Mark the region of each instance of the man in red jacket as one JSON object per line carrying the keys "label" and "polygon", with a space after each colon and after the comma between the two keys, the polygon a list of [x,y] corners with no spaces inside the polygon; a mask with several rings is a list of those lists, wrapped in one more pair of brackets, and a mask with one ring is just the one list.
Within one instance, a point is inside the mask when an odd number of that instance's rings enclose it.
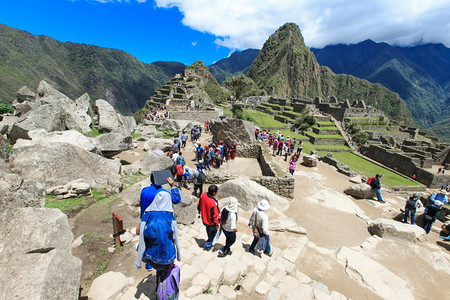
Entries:
{"label": "man in red jacket", "polygon": [[219,212],[218,203],[215,197],[219,188],[215,185],[210,185],[207,193],[202,193],[198,202],[197,207],[198,210],[201,215],[202,221],[206,228],[207,236],[208,238],[204,245],[204,250],[208,251],[212,249],[212,243],[215,236],[217,232],[219,225]]}

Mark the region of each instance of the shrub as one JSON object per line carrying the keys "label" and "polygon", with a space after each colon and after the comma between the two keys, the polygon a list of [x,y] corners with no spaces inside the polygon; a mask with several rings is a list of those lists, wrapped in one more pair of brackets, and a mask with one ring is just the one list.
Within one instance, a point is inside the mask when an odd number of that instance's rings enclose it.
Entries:
{"label": "shrub", "polygon": [[14,111],[13,107],[11,107],[11,106],[7,104],[1,103],[0,106],[0,114],[12,114]]}
{"label": "shrub", "polygon": [[368,139],[368,135],[367,133],[363,131],[359,131],[353,135],[353,139],[358,145],[362,145],[366,143]]}

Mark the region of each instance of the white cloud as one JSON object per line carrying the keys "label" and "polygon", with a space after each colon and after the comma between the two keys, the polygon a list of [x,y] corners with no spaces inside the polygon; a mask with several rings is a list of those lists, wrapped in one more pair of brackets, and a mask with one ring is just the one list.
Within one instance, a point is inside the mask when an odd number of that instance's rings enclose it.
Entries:
{"label": "white cloud", "polygon": [[195,40],[193,43],[192,41],[192,46],[194,46],[194,48],[197,44],[197,42]]}
{"label": "white cloud", "polygon": [[216,44],[232,49],[261,48],[266,39],[282,25],[287,22],[293,22],[299,25],[305,40],[306,45],[310,47],[322,47],[329,44],[344,43],[355,43],[368,39],[398,45],[409,45],[421,42],[444,43],[448,48],[450,44],[450,1],[446,0],[317,0],[190,0],[155,0],[156,6],[162,8],[177,7],[184,16],[182,21],[184,25],[196,30],[209,33],[217,37]]}

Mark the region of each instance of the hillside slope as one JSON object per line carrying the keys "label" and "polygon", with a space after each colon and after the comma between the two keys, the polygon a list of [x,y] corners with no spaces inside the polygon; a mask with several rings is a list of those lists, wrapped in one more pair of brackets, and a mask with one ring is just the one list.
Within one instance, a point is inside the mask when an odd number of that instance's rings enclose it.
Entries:
{"label": "hillside slope", "polygon": [[260,50],[256,49],[248,49],[241,52],[236,51],[228,57],[220,60],[217,62],[209,66],[210,71],[214,76],[221,85],[225,81],[226,77],[235,75],[246,74],[255,58],[256,58]]}
{"label": "hillside slope", "polygon": [[271,95],[283,97],[320,97],[327,98],[335,95],[340,101],[347,99],[351,100],[365,100],[366,104],[370,105],[382,110],[392,119],[408,124],[414,124],[411,115],[403,100],[398,95],[379,84],[375,84],[351,75],[336,74],[327,67],[321,67],[312,52],[305,45],[300,30],[296,24],[288,23],[278,29],[266,42],[246,75],[253,79],[260,88],[265,90]]}
{"label": "hillside slope", "polygon": [[186,66],[176,62],[157,62],[150,64],[145,64],[124,51],[68,42],[63,43],[46,36],[38,36],[0,24],[0,102],[12,102],[15,98],[15,93],[21,86],[26,85],[33,90],[41,80],[45,80],[50,84],[71,98],[75,98],[86,92],[94,99],[105,98],[124,114],[133,113],[143,106],[148,98],[169,79],[177,73],[181,72]]}

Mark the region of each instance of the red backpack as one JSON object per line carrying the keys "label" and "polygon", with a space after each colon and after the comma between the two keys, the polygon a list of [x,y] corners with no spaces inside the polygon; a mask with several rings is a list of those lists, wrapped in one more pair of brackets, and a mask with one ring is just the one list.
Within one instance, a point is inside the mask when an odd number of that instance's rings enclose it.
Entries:
{"label": "red backpack", "polygon": [[371,185],[372,179],[373,181],[374,176],[372,176],[368,178],[367,183],[369,185]]}

